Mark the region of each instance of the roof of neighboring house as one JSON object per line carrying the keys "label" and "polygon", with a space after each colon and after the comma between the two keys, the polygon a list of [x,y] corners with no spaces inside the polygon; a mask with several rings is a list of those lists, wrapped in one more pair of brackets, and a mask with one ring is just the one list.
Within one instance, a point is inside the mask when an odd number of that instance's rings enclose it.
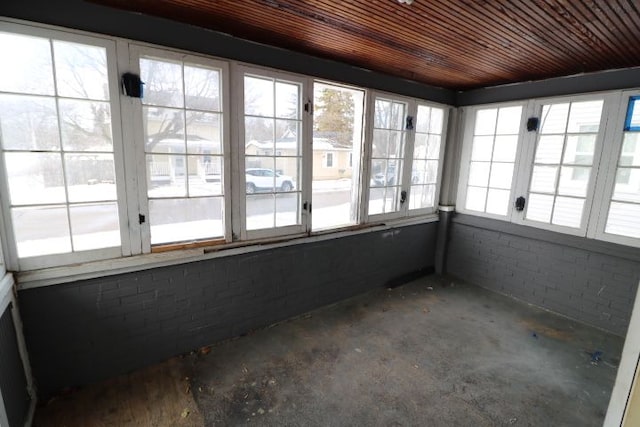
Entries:
{"label": "roof of neighboring house", "polygon": [[[327,138],[313,138],[313,150],[332,151],[351,151],[352,148],[341,145]],[[275,141],[275,150],[289,150],[294,151],[298,150],[299,146],[298,140],[293,138],[283,138]],[[252,140],[247,145],[248,147],[252,145],[260,149],[270,150],[269,149],[274,149],[272,141],[260,141]]]}

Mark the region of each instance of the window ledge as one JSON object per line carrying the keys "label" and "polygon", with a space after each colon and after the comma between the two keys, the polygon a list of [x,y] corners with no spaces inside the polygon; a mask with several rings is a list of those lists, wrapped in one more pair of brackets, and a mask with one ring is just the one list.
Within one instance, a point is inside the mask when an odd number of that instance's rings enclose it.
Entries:
{"label": "window ledge", "polygon": [[381,223],[364,225],[338,230],[330,230],[315,232],[310,235],[292,235],[275,238],[231,243],[220,245],[147,254],[84,263],[73,265],[34,270],[15,273],[18,290],[22,290],[126,273],[217,258],[267,250],[276,248],[322,241],[368,233],[433,222],[438,222],[438,217],[437,213],[417,218],[408,218]]}

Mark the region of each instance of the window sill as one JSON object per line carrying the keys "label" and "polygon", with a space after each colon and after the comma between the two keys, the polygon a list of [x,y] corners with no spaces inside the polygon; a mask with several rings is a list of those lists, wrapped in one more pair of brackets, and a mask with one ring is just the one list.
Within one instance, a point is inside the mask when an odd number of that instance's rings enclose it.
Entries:
{"label": "window sill", "polygon": [[202,247],[161,252],[83,263],[74,265],[48,268],[15,273],[18,290],[22,290],[120,274],[168,266],[272,249],[282,247],[328,240],[361,234],[388,230],[408,226],[434,222],[438,222],[438,214],[433,214],[415,218],[407,218],[381,223],[361,225],[335,230],[329,230],[314,232],[309,235],[305,234],[284,236],[280,238],[276,238],[229,243]]}

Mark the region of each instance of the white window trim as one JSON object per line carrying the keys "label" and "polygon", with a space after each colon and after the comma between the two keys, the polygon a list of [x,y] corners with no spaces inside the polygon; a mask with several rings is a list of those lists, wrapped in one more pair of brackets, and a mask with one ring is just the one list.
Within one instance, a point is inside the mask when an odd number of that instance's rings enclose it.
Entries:
{"label": "white window trim", "polygon": [[[523,129],[526,124],[526,117],[530,117],[527,102],[519,102],[513,102],[489,104],[480,105],[463,109],[463,121],[464,125],[462,139],[462,147],[456,204],[456,211],[466,214],[483,217],[501,220],[511,221],[515,210],[513,203],[515,199],[516,184],[521,173],[520,162],[522,158],[524,133]],[[465,209],[471,158],[475,126],[475,119],[477,111],[486,109],[515,107],[513,106],[522,106],[522,113],[514,165],[514,169],[510,191],[511,203],[509,203],[507,214],[504,216],[496,214]]]}
{"label": "white window trim", "polygon": [[[28,265],[22,260],[18,261],[12,229],[6,221],[7,211],[0,214],[2,242],[7,269],[17,271],[21,288],[68,282],[82,278],[95,277],[148,268],[182,263],[198,259],[212,258],[211,254],[197,255],[199,249],[177,249],[167,253],[151,253],[146,192],[146,179],[140,179],[140,173],[144,168],[136,145],[142,122],[140,117],[135,118],[136,104],[141,101],[120,94],[119,76],[126,72],[134,72],[140,67],[132,61],[130,48],[136,46],[143,49],[158,50],[163,58],[171,54],[200,58],[204,61],[220,61],[228,67],[228,75],[223,81],[225,99],[223,108],[225,143],[232,146],[225,148],[224,164],[231,177],[225,184],[225,223],[232,228],[224,244],[214,246],[216,257],[270,248],[269,243],[282,239],[292,243],[276,243],[281,246],[334,238],[410,225],[437,221],[437,215],[419,213],[385,220],[382,227],[378,218],[368,219],[365,209],[368,205],[369,173],[368,146],[366,140],[367,129],[370,125],[367,109],[374,90],[363,86],[355,87],[339,82],[329,82],[363,91],[365,110],[358,176],[358,212],[357,225],[327,230],[311,231],[310,212],[301,211],[305,226],[300,234],[283,228],[277,235],[264,235],[241,236],[239,207],[244,195],[236,185],[244,176],[237,167],[237,149],[233,146],[239,139],[236,121],[243,118],[243,104],[229,101],[232,94],[243,93],[242,80],[237,78],[237,68],[246,67],[258,74],[275,73],[278,77],[287,76],[307,81],[304,99],[312,101],[314,78],[255,65],[143,42],[50,25],[8,18],[0,18],[0,26],[4,31],[32,36],[83,42],[94,40],[96,45],[110,44],[116,53],[111,53],[108,61],[114,146],[114,158],[118,184],[118,205],[121,227],[121,247],[110,250],[84,251],[66,254],[59,258],[48,254]],[[312,171],[311,143],[302,145],[310,153],[303,157],[302,176],[300,186],[306,196],[303,200],[311,201]],[[304,141],[312,142],[312,127],[310,123],[305,129]],[[447,111],[451,106],[415,99],[430,106],[440,107]],[[144,214],[147,220],[142,227],[138,222],[138,214]],[[442,135],[442,151],[446,140],[446,127]],[[439,175],[437,187],[439,193],[441,183]],[[0,183],[4,185],[5,178],[0,176]],[[390,92],[387,96],[402,97]],[[226,200],[227,196],[232,199],[231,205]]]}
{"label": "white window trim", "polygon": [[623,144],[624,126],[630,96],[640,96],[640,90],[626,90],[619,93],[619,98],[612,112],[610,123],[605,136],[606,141],[601,162],[601,175],[606,179],[598,179],[591,215],[589,221],[589,227],[587,231],[587,237],[629,246],[640,247],[640,239],[606,232],[606,225],[614,190],[618,164]]}
{"label": "white window trim", "polygon": [[[450,106],[380,91],[370,90],[366,101],[365,112],[365,137],[362,174],[364,179],[362,189],[363,193],[361,210],[367,223],[373,223],[432,214],[438,210],[442,174],[444,151],[445,150]],[[414,120],[414,129],[410,130],[404,129],[406,136],[403,159],[402,184],[399,189],[407,192],[407,198],[398,211],[387,213],[369,215],[368,211],[370,191],[370,184],[373,177],[371,171],[375,99],[379,97],[406,104],[405,116],[412,116]],[[441,136],[440,156],[438,160],[438,169],[436,185],[436,191],[434,197],[434,204],[433,208],[409,209],[410,199],[413,153],[415,138],[415,127],[417,116],[417,105],[422,105],[432,108],[439,108],[443,110],[443,124]]]}
{"label": "white window trim", "polygon": [[609,93],[597,93],[562,97],[548,98],[530,101],[532,107],[531,111],[534,117],[541,117],[542,105],[553,103],[578,102],[593,100],[603,100],[603,106],[600,125],[595,144],[593,162],[586,195],[580,227],[576,228],[539,222],[526,219],[526,213],[529,206],[529,187],[539,132],[528,132],[525,138],[524,145],[526,149],[526,154],[523,158],[521,163],[519,179],[514,197],[526,196],[527,202],[523,211],[516,211],[512,218],[512,222],[523,225],[578,236],[586,236],[588,223],[591,213],[596,184],[599,174],[601,160],[605,137],[612,122],[611,118],[615,105],[615,94]]}
{"label": "white window trim", "polygon": [[[640,248],[640,239],[606,233],[604,232],[614,187],[616,171],[622,145],[623,128],[629,96],[640,95],[640,89],[621,90],[580,94],[571,96],[551,97],[514,102],[477,105],[463,109],[464,125],[459,176],[456,201],[456,211],[464,214],[495,219],[566,234],[590,238]],[[588,187],[581,227],[575,228],[543,223],[524,219],[526,211],[519,212],[515,210],[513,201],[520,196],[528,197],[529,185],[538,135],[538,132],[527,132],[525,126],[528,117],[540,117],[542,104],[586,101],[600,98],[604,101],[600,128],[596,140],[592,170]],[[516,158],[514,177],[512,182],[511,199],[508,215],[502,216],[464,209],[476,110],[507,107],[515,105],[523,105],[523,114]]]}
{"label": "white window trim", "polygon": [[[132,43],[128,45],[130,70],[140,76],[140,58],[147,56],[215,68],[221,71],[221,111],[223,131],[222,137],[223,163],[224,237],[221,239],[217,238],[207,239],[212,241],[221,240],[232,242],[231,199],[231,162],[229,81],[230,77],[228,62],[202,56]],[[128,158],[135,159],[136,163],[135,169],[129,169],[137,171],[137,198],[138,212],[133,212],[135,218],[130,218],[130,224],[139,224],[137,213],[145,216],[144,224],[138,225],[143,254],[151,252],[151,239],[148,192],[146,170],[146,159],[143,123],[143,107],[140,99],[121,96],[122,99],[129,100],[128,105],[132,114],[123,115],[123,121],[128,123],[126,128],[133,130],[132,138],[135,142],[134,147],[130,147]],[[182,242],[162,243],[154,246],[163,246],[186,243]],[[134,228],[131,233],[137,233]]]}
{"label": "white window trim", "polygon": [[[407,216],[410,217],[433,214],[438,210],[443,172],[444,158],[446,143],[449,117],[450,115],[450,107],[445,105],[427,102],[416,99],[416,116],[414,116],[414,126],[416,125],[417,117],[417,110],[418,106],[423,106],[431,108],[438,108],[443,110],[443,119],[442,123],[440,149],[438,159],[438,170],[436,176],[436,180],[434,198],[434,206],[425,208],[410,209],[412,178],[412,171],[409,171],[408,184]],[[413,162],[413,153],[415,141],[415,128],[413,131],[414,135],[412,147],[411,148],[412,152],[411,156]]]}
{"label": "white window trim", "polygon": [[[293,236],[310,232],[311,221],[309,210],[303,208],[305,203],[311,203],[312,157],[312,130],[311,111],[305,112],[304,107],[305,103],[312,103],[313,97],[313,80],[308,77],[290,73],[246,65],[232,65],[232,79],[236,82],[233,86],[233,98],[237,100],[235,114],[235,137],[232,153],[232,164],[236,166],[232,177],[233,187],[237,190],[234,194],[235,207],[234,212],[237,218],[233,225],[233,236],[239,236],[239,240],[252,240],[289,235]],[[246,225],[246,195],[244,190],[246,186],[245,166],[244,93],[244,75],[270,78],[299,84],[301,88],[299,103],[301,126],[300,134],[301,166],[301,173],[296,184],[296,190],[300,190],[301,197],[300,204],[300,224],[265,229],[247,230]]]}
{"label": "white window trim", "polygon": [[[11,225],[10,203],[8,199],[8,179],[5,174],[0,174],[0,193],[7,194],[6,199],[2,199],[2,211],[6,233],[7,261],[7,268],[14,271],[27,270],[115,257],[131,255],[131,247],[127,227],[127,208],[119,201],[126,200],[125,177],[125,171],[123,165],[123,150],[122,131],[120,127],[120,104],[119,81],[117,63],[116,42],[111,38],[105,38],[52,29],[0,21],[0,31],[55,40],[66,41],[105,48],[107,63],[107,77],[109,84],[109,104],[111,111],[112,136],[117,200],[120,228],[121,246],[117,247],[29,257],[19,259],[17,253],[17,242]],[[0,149],[0,163],[6,164],[4,160],[4,151]],[[65,206],[70,202],[66,201]]]}

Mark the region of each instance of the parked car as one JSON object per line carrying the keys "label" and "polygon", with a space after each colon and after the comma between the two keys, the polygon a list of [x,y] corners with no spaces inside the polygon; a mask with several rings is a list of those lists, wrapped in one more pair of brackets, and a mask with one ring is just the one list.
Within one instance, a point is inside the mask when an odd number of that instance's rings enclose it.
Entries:
{"label": "parked car", "polygon": [[292,177],[275,172],[271,169],[263,168],[247,168],[245,172],[246,188],[246,194],[252,194],[258,191],[290,191],[295,188],[294,181]]}
{"label": "parked car", "polygon": [[[386,178],[383,172],[378,173],[373,176],[373,184],[377,186],[390,186],[395,185],[396,175],[395,166],[391,164],[388,168],[386,172]],[[422,172],[412,171],[411,183],[415,184],[421,181]]]}

